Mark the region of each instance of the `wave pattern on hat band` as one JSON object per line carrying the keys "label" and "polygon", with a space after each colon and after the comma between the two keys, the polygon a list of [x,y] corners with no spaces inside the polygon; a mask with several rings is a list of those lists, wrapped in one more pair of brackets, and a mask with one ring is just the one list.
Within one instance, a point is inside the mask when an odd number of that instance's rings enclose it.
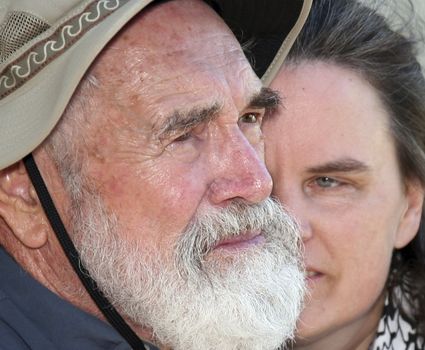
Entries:
{"label": "wave pattern on hat band", "polygon": [[78,40],[81,36],[98,23],[130,0],[99,0],[94,1],[85,8],[83,12],[73,17],[54,31],[51,36],[44,40],[40,43],[36,43],[17,59],[2,70],[0,78],[0,100],[21,86],[43,68],[45,64],[53,60],[62,54]]}

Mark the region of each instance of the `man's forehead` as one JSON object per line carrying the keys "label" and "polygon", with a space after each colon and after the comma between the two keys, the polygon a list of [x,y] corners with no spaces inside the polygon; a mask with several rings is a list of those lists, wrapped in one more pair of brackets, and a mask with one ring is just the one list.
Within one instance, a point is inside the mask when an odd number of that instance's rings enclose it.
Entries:
{"label": "man's forehead", "polygon": [[190,71],[196,71],[202,65],[217,69],[225,69],[227,65],[240,64],[242,69],[246,69],[248,65],[240,45],[230,30],[215,13],[215,12],[201,1],[193,0],[183,0],[178,2],[174,1],[162,4],[138,16],[120,33],[115,38],[103,52],[95,68],[102,75],[118,74],[117,81],[121,72],[125,75],[128,71],[133,75],[141,74],[143,79],[163,80],[163,74],[167,74],[171,80],[174,73],[190,75]]}
{"label": "man's forehead", "polygon": [[149,65],[171,64],[177,61],[187,62],[193,59],[204,60],[209,57],[233,54],[240,55],[241,51],[240,45],[229,28],[215,12],[200,0],[183,0],[165,3],[137,16],[114,40],[112,46],[125,52],[132,49],[138,49],[138,57],[142,57]]}
{"label": "man's forehead", "polygon": [[114,45],[119,45],[123,47],[129,47],[142,45],[147,48],[151,48],[161,53],[168,50],[167,47],[179,47],[183,49],[189,48],[198,36],[227,34],[231,34],[230,30],[220,17],[207,5],[202,0],[178,0],[164,3],[153,7],[136,15],[113,39]]}
{"label": "man's forehead", "polygon": [[143,48],[141,52],[144,56],[145,60],[152,64],[159,65],[162,63],[167,64],[174,61],[179,62],[200,62],[213,59],[216,56],[218,60],[223,57],[230,57],[239,58],[244,57],[243,50],[232,33],[217,27],[211,27],[211,30],[206,32],[198,32],[192,36],[190,34],[184,35],[178,40],[171,38],[163,37],[164,40],[170,39],[162,44],[158,42],[147,45],[145,42],[141,42],[137,45],[127,46],[127,50],[136,47]]}
{"label": "man's forehead", "polygon": [[[168,101],[168,105],[173,104],[180,104],[179,97],[187,104],[195,103],[199,105],[225,104],[224,94],[233,95],[232,98],[239,100],[241,106],[248,103],[252,96],[261,91],[261,83],[249,65],[238,42],[222,20],[207,6],[197,1],[187,0],[182,2],[192,6],[188,10],[190,14],[198,6],[197,10],[204,18],[192,20],[190,24],[180,22],[186,18],[187,13],[179,6],[179,11],[169,18],[161,11],[156,14],[155,8],[146,15],[139,16],[105,51],[98,65],[99,75],[106,76],[109,82],[117,87],[114,93],[119,100],[126,100],[127,96],[132,95],[132,100],[147,100],[153,104]],[[174,1],[160,5],[159,10],[173,6]],[[183,28],[175,27],[175,23],[181,23]],[[160,27],[150,26],[160,21]],[[152,30],[151,35],[142,29]],[[167,17],[168,23],[162,23]]]}

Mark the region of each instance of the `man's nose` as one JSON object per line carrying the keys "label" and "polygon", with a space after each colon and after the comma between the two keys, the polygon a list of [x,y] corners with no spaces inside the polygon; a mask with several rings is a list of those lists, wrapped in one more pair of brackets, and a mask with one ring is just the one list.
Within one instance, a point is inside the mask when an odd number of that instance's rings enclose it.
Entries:
{"label": "man's nose", "polygon": [[235,199],[241,199],[251,203],[258,203],[270,196],[272,187],[272,179],[264,163],[263,158],[262,150],[255,149],[248,141],[242,133],[235,135],[229,140],[220,142],[220,145],[215,153],[215,157],[214,164],[216,164],[214,171],[214,179],[210,186],[210,200],[213,204],[218,205],[224,202]]}

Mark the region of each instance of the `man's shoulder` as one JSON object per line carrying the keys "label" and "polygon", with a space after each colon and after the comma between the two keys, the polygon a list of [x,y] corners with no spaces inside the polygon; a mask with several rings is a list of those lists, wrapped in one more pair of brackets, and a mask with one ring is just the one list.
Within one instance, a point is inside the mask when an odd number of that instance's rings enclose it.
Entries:
{"label": "man's shoulder", "polygon": [[[28,309],[27,305],[14,296],[12,298],[2,287],[2,281],[0,281],[0,350],[75,350],[130,350],[130,346],[126,342],[110,325],[88,314],[69,305],[65,301],[55,298],[48,298],[49,310],[41,299],[34,299],[34,310]],[[150,344],[146,345],[146,349],[158,349]],[[31,295],[35,290],[28,290],[27,294]],[[63,305],[67,305],[71,310],[67,310]],[[51,296],[49,292],[46,296]]]}
{"label": "man's shoulder", "polygon": [[[0,350],[29,350],[31,349],[14,330],[8,324],[1,320],[0,321]],[[1,302],[0,305],[1,308]]]}
{"label": "man's shoulder", "polygon": [[54,349],[53,345],[47,339],[43,339],[36,327],[27,319],[0,288],[0,350],[24,350],[28,349],[32,350],[43,349]]}
{"label": "man's shoulder", "polygon": [[[49,349],[56,349],[50,341],[44,337],[38,328],[37,324],[25,310],[25,302],[19,303],[20,296],[25,294],[29,298],[31,293],[35,293],[32,287],[24,288],[17,281],[25,281],[27,278],[3,249],[0,249],[0,263],[1,261],[0,271],[0,350]],[[32,303],[37,303],[35,299]]]}

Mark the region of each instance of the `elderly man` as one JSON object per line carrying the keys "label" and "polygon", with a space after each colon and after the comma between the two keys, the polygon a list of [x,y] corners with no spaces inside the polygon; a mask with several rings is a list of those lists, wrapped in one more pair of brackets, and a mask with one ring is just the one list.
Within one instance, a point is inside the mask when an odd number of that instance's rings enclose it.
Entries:
{"label": "elderly man", "polygon": [[177,349],[274,349],[291,336],[303,295],[303,276],[299,265],[297,232],[290,218],[270,199],[271,179],[263,163],[262,121],[280,100],[273,91],[262,87],[232,33],[208,5],[198,0],[161,1],[141,10],[147,3],[142,1],[73,1],[18,1],[0,2],[2,14],[1,36],[0,117],[2,121],[0,191],[0,349],[138,349],[159,347]]}

